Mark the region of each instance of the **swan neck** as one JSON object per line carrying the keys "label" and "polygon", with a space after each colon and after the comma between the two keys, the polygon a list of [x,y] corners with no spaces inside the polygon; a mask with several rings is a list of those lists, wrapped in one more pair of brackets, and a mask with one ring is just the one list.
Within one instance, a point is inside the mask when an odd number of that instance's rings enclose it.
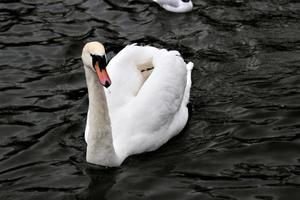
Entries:
{"label": "swan neck", "polygon": [[113,140],[112,135],[111,126],[107,104],[105,93],[102,85],[100,85],[98,78],[95,72],[90,68],[85,66],[84,69],[85,69],[86,81],[88,89],[89,105],[87,125],[89,128],[87,135],[87,149],[86,156],[87,162],[99,165],[108,166],[119,166],[120,164],[118,157],[115,152],[113,144]]}

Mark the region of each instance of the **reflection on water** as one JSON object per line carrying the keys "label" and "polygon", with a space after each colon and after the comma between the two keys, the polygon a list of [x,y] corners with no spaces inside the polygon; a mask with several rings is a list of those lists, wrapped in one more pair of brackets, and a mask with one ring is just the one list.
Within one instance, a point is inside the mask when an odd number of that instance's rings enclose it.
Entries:
{"label": "reflection on water", "polygon": [[[219,0],[195,0],[193,13],[177,14],[167,12],[148,0],[113,1],[109,0],[37,0],[1,0],[0,5],[0,116],[0,197],[5,200],[22,199],[142,199],[298,199],[300,181],[299,177],[300,95],[300,5],[299,1]],[[157,151],[128,158],[120,168],[110,169],[88,165],[85,161],[85,145],[83,137],[87,107],[87,93],[80,55],[83,44],[93,40],[101,41],[108,47],[108,57],[112,57],[128,43],[146,44],[180,50],[186,59],[194,62],[191,115],[188,125],[182,133]]]}

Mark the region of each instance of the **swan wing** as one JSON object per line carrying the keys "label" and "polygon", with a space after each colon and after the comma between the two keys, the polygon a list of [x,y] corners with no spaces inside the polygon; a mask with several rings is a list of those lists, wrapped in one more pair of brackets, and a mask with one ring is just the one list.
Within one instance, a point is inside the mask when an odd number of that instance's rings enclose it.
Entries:
{"label": "swan wing", "polygon": [[108,90],[105,91],[109,103],[108,107],[112,109],[111,111],[113,112],[128,103],[132,98],[136,96],[139,90],[144,83],[144,79],[142,75],[140,70],[137,66],[146,64],[152,62],[152,58],[155,53],[159,51],[157,48],[149,46],[138,46],[134,45],[129,45],[120,51],[116,56],[112,58],[107,67],[107,70],[111,80],[112,80],[112,83]]}
{"label": "swan wing", "polygon": [[[155,67],[152,73],[148,79],[144,83],[135,99],[131,102],[135,105],[135,110],[139,115],[147,117],[150,122],[148,128],[152,129],[156,127],[160,127],[169,122],[174,115],[179,109],[181,105],[183,98],[187,79],[186,78],[187,71],[185,62],[183,60],[180,56],[178,52],[169,52],[165,50],[161,50],[153,56],[153,64]],[[150,113],[154,116],[149,116]]]}
{"label": "swan wing", "polygon": [[183,101],[185,93],[187,80],[187,71],[186,64],[180,56],[178,52],[174,51],[158,50],[153,56],[153,61],[154,69],[150,77],[146,80],[136,96],[125,106],[118,110],[118,116],[114,116],[113,130],[114,138],[114,144],[116,151],[120,154],[124,153],[130,155],[147,151],[151,151],[156,149],[166,142],[172,137],[180,132],[186,124],[188,116],[188,111],[186,105]]}

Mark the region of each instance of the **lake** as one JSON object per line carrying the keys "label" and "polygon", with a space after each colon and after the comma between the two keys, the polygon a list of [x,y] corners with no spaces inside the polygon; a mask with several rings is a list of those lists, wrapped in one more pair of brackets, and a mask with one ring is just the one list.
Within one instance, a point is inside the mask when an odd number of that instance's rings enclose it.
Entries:
{"label": "lake", "polygon": [[[150,0],[10,0],[0,0],[0,165],[0,200],[52,200],[118,199],[207,200],[298,200],[300,195],[300,19],[300,2],[296,0],[194,0],[193,12],[183,14],[169,13]],[[190,118],[184,131],[156,151],[129,157],[119,168],[108,168],[87,164],[85,160],[85,149],[84,132],[88,103],[87,91],[81,57],[81,50],[85,43],[96,40],[105,44],[109,60],[128,44],[151,45],[181,52],[186,61],[193,61],[195,65],[192,76],[193,85],[191,91]]]}

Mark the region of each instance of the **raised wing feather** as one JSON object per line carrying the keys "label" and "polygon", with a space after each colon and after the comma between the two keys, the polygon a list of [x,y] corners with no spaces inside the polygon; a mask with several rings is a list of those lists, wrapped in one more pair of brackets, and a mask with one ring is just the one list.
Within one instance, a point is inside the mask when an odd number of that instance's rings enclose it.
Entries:
{"label": "raised wing feather", "polygon": [[[173,136],[179,133],[186,123],[187,117],[187,108],[182,102],[184,97],[187,79],[187,75],[186,64],[176,51],[159,50],[152,47],[145,47],[131,46],[125,51],[126,55],[118,54],[115,61],[113,63],[115,68],[120,70],[111,79],[114,84],[114,78],[119,77],[118,84],[115,85],[116,88],[111,88],[111,93],[107,95],[112,127],[113,141],[116,152],[119,154],[129,155],[154,150],[169,140]],[[138,64],[149,61],[153,63],[154,69],[152,73],[140,88],[136,95],[128,94],[134,88],[139,84],[140,80],[130,80],[131,85],[126,82],[127,80],[122,77],[122,63],[126,64],[127,70],[136,69]],[[131,78],[140,79],[138,74],[132,75],[128,74]],[[124,101],[123,105],[112,104],[113,101],[117,102]]]}
{"label": "raised wing feather", "polygon": [[186,84],[186,65],[181,57],[174,54],[165,50],[161,50],[153,56],[153,64],[155,67],[151,75],[143,85],[138,94],[132,101],[132,106],[134,106],[134,112],[137,118],[142,118],[149,123],[145,124],[143,121],[144,127],[142,127],[148,131],[155,131],[155,129],[164,127],[171,123],[175,114],[177,113],[181,106],[185,88]]}

